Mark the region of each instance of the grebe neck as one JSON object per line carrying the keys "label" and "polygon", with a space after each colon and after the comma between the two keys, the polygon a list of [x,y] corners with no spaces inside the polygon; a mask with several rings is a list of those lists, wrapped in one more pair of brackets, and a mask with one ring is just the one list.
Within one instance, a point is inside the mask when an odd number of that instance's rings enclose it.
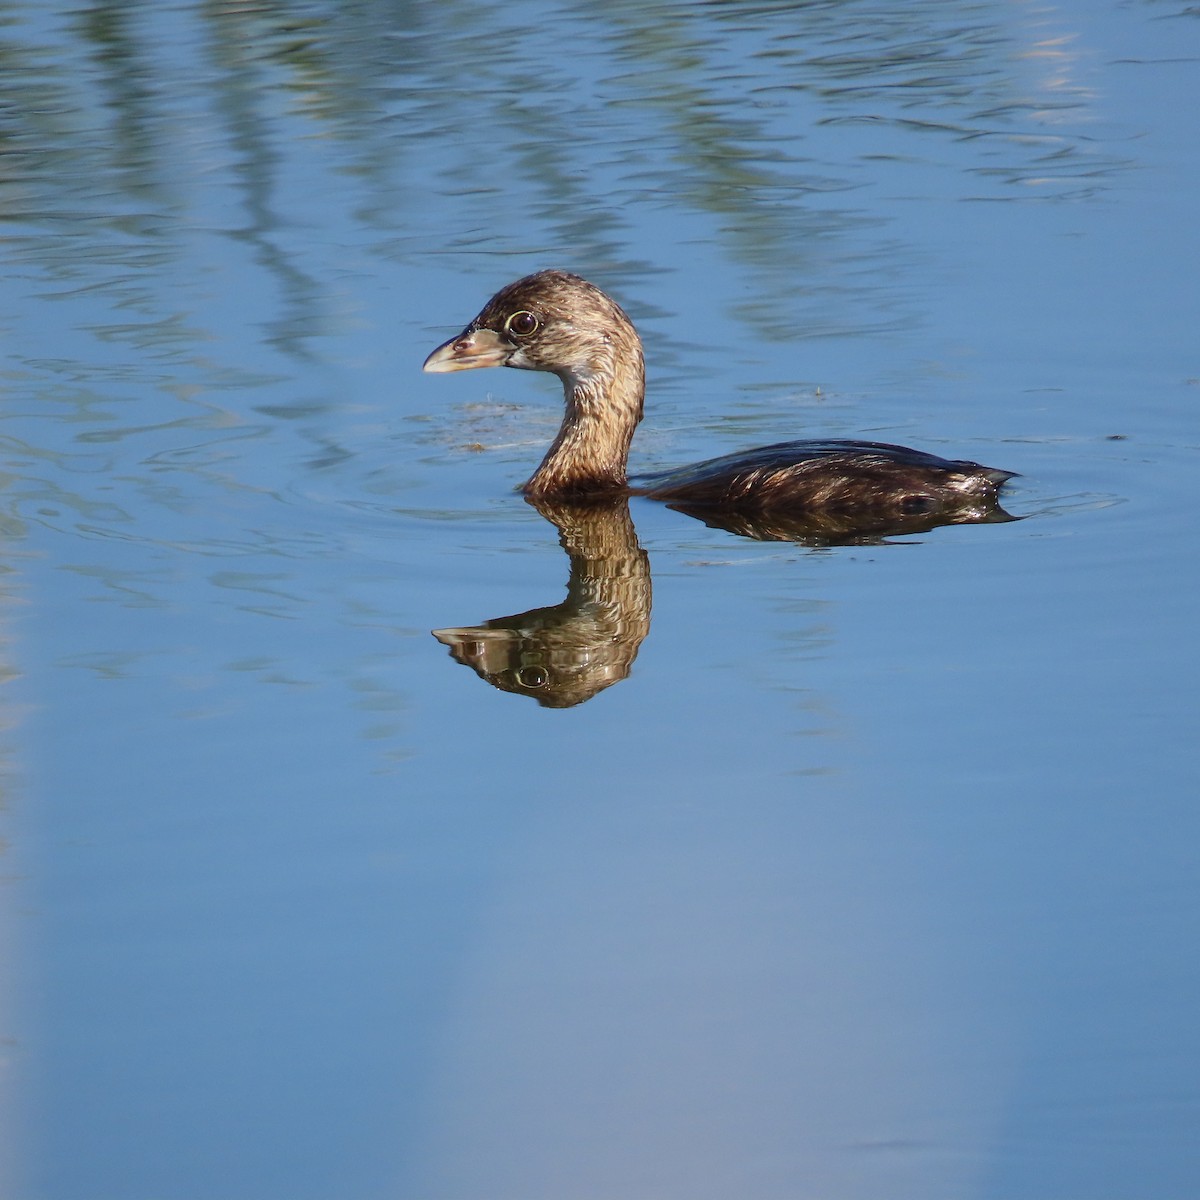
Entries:
{"label": "grebe neck", "polygon": [[627,490],[626,468],[631,441],[643,412],[644,388],[644,359],[640,345],[625,347],[619,355],[614,346],[607,357],[582,369],[557,371],[564,385],[565,413],[557,435],[536,472],[522,488],[532,498],[558,496],[597,497],[621,494]]}

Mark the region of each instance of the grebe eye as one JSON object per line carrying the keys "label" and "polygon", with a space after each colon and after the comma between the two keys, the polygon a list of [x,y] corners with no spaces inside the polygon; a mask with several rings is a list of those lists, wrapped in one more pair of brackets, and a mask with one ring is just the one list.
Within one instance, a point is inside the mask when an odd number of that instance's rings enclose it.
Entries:
{"label": "grebe eye", "polygon": [[531,689],[539,689],[545,687],[549,680],[549,673],[544,667],[536,666],[523,666],[515,672],[516,681],[521,686]]}
{"label": "grebe eye", "polygon": [[539,327],[539,321],[533,313],[526,310],[522,310],[510,315],[505,324],[506,331],[518,336],[528,336],[534,333]]}

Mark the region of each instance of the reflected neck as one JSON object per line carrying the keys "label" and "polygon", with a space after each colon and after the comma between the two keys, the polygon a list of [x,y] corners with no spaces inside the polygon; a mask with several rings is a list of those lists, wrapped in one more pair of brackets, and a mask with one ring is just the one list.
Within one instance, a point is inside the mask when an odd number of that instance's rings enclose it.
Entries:
{"label": "reflected neck", "polygon": [[594,364],[582,372],[568,371],[557,372],[564,383],[565,415],[557,435],[540,466],[522,490],[530,497],[597,497],[624,493],[627,489],[626,468],[631,439],[642,416],[644,392],[644,362],[640,344],[626,350],[619,360]]}

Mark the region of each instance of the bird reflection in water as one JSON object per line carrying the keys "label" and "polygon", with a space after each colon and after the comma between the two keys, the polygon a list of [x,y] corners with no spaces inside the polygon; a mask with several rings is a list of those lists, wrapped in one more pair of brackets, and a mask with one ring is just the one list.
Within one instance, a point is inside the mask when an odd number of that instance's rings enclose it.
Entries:
{"label": "bird reflection in water", "polygon": [[994,503],[932,514],[825,512],[808,513],[780,510],[764,513],[752,513],[672,502],[668,507],[702,521],[707,526],[757,540],[788,542],[816,549],[838,546],[885,545],[891,538],[921,534],[945,525],[1007,523],[1021,519]]}
{"label": "bird reflection in water", "polygon": [[626,499],[588,504],[536,501],[537,510],[556,526],[570,565],[566,598],[559,604],[486,621],[479,626],[440,629],[433,632],[457,661],[473,668],[480,677],[501,690],[534,697],[542,706],[564,708],[580,704],[628,675],[639,648],[649,630],[652,598],[648,556],[638,543]]}
{"label": "bird reflection in water", "polygon": [[[546,707],[572,708],[627,677],[650,626],[652,591],[649,557],[639,544],[626,499],[584,503],[529,500],[559,531],[559,540],[570,561],[566,597],[561,603],[483,622],[477,626],[443,628],[432,632],[458,662],[471,667],[481,678],[500,690],[530,696]],[[671,505],[711,525],[755,540],[788,542],[814,548],[842,545],[881,545],[891,536],[921,534],[954,519],[913,516],[885,522],[817,514],[806,519],[798,514],[755,517],[736,513],[689,512],[683,506]],[[983,521],[1006,521],[1015,519],[997,508]]]}

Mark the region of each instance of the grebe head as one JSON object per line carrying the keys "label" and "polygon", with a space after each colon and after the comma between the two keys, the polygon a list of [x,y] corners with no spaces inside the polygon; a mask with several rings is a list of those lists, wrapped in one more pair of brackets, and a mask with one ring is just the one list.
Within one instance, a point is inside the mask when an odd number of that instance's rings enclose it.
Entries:
{"label": "grebe head", "polygon": [[630,320],[613,300],[582,278],[560,270],[545,270],[511,283],[495,294],[468,327],[428,355],[423,370],[435,373],[499,366],[553,372],[569,387],[609,378],[625,369],[643,375],[641,342]]}

